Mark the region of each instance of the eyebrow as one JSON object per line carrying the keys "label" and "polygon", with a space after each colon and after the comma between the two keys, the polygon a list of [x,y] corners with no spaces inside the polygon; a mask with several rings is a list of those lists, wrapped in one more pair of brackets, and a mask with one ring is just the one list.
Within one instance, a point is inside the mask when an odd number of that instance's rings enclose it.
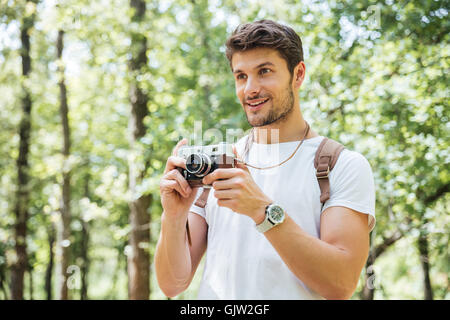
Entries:
{"label": "eyebrow", "polygon": [[[266,62],[262,63],[255,67],[254,69],[258,69],[263,67],[266,66],[276,66],[272,63],[270,62]],[[240,73],[244,71],[241,70],[239,69],[232,72],[235,74]]]}

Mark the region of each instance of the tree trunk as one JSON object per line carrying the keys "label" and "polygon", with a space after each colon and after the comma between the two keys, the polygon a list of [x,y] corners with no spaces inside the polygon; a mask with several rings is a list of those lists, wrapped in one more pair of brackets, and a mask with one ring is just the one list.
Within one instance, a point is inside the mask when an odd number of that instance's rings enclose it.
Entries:
{"label": "tree trunk", "polygon": [[365,279],[364,286],[361,292],[361,299],[366,300],[374,300],[375,280],[375,276],[374,265],[376,257],[376,251],[374,247],[375,232],[370,233],[370,249],[367,261],[365,267]]}
{"label": "tree trunk", "polygon": [[1,281],[0,284],[0,288],[3,293],[4,299],[4,300],[8,300],[8,294],[5,287],[3,283],[3,281]]}
{"label": "tree trunk", "polygon": [[29,278],[29,300],[33,300],[33,294],[34,290],[33,283],[33,270],[32,266],[29,266],[28,270]]}
{"label": "tree trunk", "polygon": [[[372,248],[369,253],[368,259],[365,267],[366,273],[364,286],[360,294],[362,300],[373,300],[376,287],[375,282],[376,277],[374,267],[375,260],[380,256],[392,245],[397,241],[403,237],[404,233],[398,230],[391,236],[383,238],[383,242],[377,246]],[[373,243],[373,238],[375,234],[372,233],[371,243]]]}
{"label": "tree trunk", "polygon": [[52,300],[52,277],[54,262],[54,254],[53,249],[55,238],[55,232],[53,224],[51,222],[50,229],[48,232],[49,257],[49,261],[46,269],[45,278],[45,288],[47,299],[48,300]]}
{"label": "tree trunk", "polygon": [[[427,235],[422,231],[421,231],[417,242],[423,274],[424,300],[433,300],[433,291],[431,283],[430,274],[429,251],[429,247]],[[424,191],[419,188],[416,192],[416,198],[421,199],[425,207],[430,207],[439,199],[447,194],[450,190],[450,184],[448,183],[438,187],[434,193],[426,195]],[[422,222],[422,225],[426,225],[428,221],[425,217]]]}
{"label": "tree trunk", "polygon": [[149,299],[150,293],[150,257],[149,252],[150,234],[149,229],[150,217],[148,213],[148,209],[151,203],[151,196],[145,195],[130,203],[130,226],[131,224],[130,241],[131,253],[128,257],[129,294],[129,298],[135,300],[140,300]]}
{"label": "tree trunk", "polygon": [[375,257],[372,251],[369,254],[368,261],[367,259],[365,270],[366,270],[364,287],[363,288],[361,292],[361,299],[366,300],[373,300],[374,298],[375,286],[374,284],[376,275],[375,274],[374,267]]}
{"label": "tree trunk", "polygon": [[[122,268],[122,264],[123,254],[124,251],[122,246],[118,247],[120,248],[116,248],[118,252],[117,257],[116,263],[110,284],[111,284],[106,300],[113,300],[117,299],[116,291],[117,283],[118,278],[120,273],[124,270],[120,269]],[[125,267],[127,263],[125,258]]]}
{"label": "tree trunk", "polygon": [[88,288],[88,284],[87,279],[89,267],[88,249],[89,241],[89,223],[83,220],[81,221],[82,227],[82,232],[81,255],[82,261],[81,272],[81,285],[80,300],[88,300],[88,294],[87,296]]}
{"label": "tree trunk", "polygon": [[70,253],[70,221],[71,217],[70,202],[70,183],[71,175],[68,161],[70,154],[70,130],[68,118],[68,110],[66,86],[64,79],[64,68],[62,60],[64,30],[59,30],[57,41],[57,52],[58,68],[60,95],[60,112],[63,131],[63,150],[62,187],[62,198],[60,211],[61,213],[61,219],[58,232],[58,256],[59,270],[58,295],[58,299],[63,300],[69,300],[67,282],[67,269],[69,265]]}
{"label": "tree trunk", "polygon": [[418,247],[420,255],[420,259],[422,267],[424,278],[423,276],[424,292],[424,300],[433,300],[433,292],[431,284],[430,275],[429,251],[428,246],[428,239],[426,235],[420,234],[418,241]]}
{"label": "tree trunk", "polygon": [[29,166],[28,162],[31,124],[31,113],[32,103],[29,89],[25,83],[31,71],[30,44],[30,33],[34,25],[34,14],[25,18],[22,22],[20,35],[21,41],[22,75],[23,75],[21,105],[22,109],[22,118],[20,123],[19,132],[20,141],[19,144],[19,153],[17,161],[17,187],[14,210],[15,216],[15,220],[14,233],[16,258],[11,267],[11,298],[15,300],[23,300],[24,291],[24,274],[27,268],[27,253],[26,245],[29,193]]}
{"label": "tree trunk", "polygon": [[[3,266],[0,266],[0,290],[3,294],[3,300],[7,300],[9,299],[7,290],[6,285],[7,287],[6,272],[6,267],[4,263]],[[4,254],[4,252],[0,250],[0,254]]]}
{"label": "tree trunk", "polygon": [[[134,157],[130,157],[129,166],[129,190],[132,197],[129,204],[130,212],[129,220],[131,228],[129,240],[129,244],[131,248],[128,258],[129,299],[149,299],[150,293],[150,258],[149,254],[150,234],[149,230],[150,218],[148,210],[151,203],[151,195],[137,195],[137,187],[141,182],[145,174],[145,168],[142,170],[136,166]],[[139,86],[136,77],[147,64],[147,40],[145,36],[139,33],[132,32],[131,37],[131,58],[129,62],[129,71],[132,76],[130,86],[129,95],[131,106],[131,114],[129,123],[130,137],[130,147],[132,155],[137,153],[135,146],[137,141],[145,135],[146,129],[144,123],[144,119],[148,112],[147,105],[148,97]],[[130,5],[133,10],[132,22],[139,23],[144,19],[146,10],[145,1],[141,0],[131,0]]]}
{"label": "tree trunk", "polygon": [[[82,263],[81,270],[81,285],[80,300],[88,300],[88,284],[87,279],[89,268],[90,263],[88,253],[90,233],[89,232],[90,229],[89,222],[85,221],[82,216],[81,221],[82,229],[81,252]],[[89,187],[90,175],[88,172],[85,179],[85,184],[84,197],[90,199],[90,191]]]}

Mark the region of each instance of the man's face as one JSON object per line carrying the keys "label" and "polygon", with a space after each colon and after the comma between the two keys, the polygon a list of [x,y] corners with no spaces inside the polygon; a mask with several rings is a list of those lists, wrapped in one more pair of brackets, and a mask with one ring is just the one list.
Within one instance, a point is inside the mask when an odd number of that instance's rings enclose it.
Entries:
{"label": "man's face", "polygon": [[246,51],[234,53],[232,59],[232,68],[235,79],[236,94],[246,114],[247,120],[252,127],[258,127],[285,120],[293,110],[294,104],[294,97],[292,77],[287,67],[287,63],[279,54],[276,50],[268,48],[258,48]]}

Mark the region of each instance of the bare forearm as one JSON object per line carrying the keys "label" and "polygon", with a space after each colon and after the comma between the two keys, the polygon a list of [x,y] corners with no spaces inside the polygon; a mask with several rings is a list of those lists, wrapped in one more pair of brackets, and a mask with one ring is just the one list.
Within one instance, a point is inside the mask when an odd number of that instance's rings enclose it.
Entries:
{"label": "bare forearm", "polygon": [[359,276],[359,272],[350,267],[350,256],[346,251],[312,236],[303,230],[287,215],[286,220],[280,225],[266,232],[265,235],[275,249],[292,272],[310,288],[322,296],[328,299],[344,299],[349,298],[354,289],[355,281]]}
{"label": "bare forearm", "polygon": [[161,232],[155,255],[155,266],[158,282],[162,290],[169,296],[174,296],[181,292],[186,288],[190,281],[191,275],[191,258],[188,244],[186,240],[186,219],[168,219],[163,213],[161,221]]}

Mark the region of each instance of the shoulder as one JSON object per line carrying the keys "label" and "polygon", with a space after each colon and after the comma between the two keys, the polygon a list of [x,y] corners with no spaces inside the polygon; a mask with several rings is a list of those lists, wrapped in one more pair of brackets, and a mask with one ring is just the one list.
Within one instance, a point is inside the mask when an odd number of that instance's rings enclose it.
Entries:
{"label": "shoulder", "polygon": [[334,168],[330,173],[330,198],[324,205],[323,211],[330,207],[337,206],[343,206],[362,213],[366,213],[370,215],[369,220],[369,229],[372,230],[375,224],[375,183],[373,173],[369,161],[360,153],[352,150],[344,149],[341,153]]}
{"label": "shoulder", "polygon": [[341,153],[336,163],[335,167],[336,171],[349,169],[356,170],[361,170],[365,171],[368,170],[372,170],[369,162],[360,152],[350,150],[346,148]]}
{"label": "shoulder", "polygon": [[370,169],[370,165],[367,159],[360,153],[347,148],[344,144],[343,146],[339,141],[333,140],[322,136],[310,140],[315,142],[311,146],[315,151],[315,163],[318,159],[318,155],[324,156],[330,153],[334,154],[334,157],[336,157],[336,153],[339,149],[339,147],[343,147],[342,151],[341,151],[337,157],[336,162],[331,172],[335,172],[343,170],[350,168],[354,171],[355,170],[361,170]]}
{"label": "shoulder", "polygon": [[360,152],[344,149],[341,153],[333,169],[330,173],[330,182],[331,188],[336,190],[341,189],[356,188],[371,189],[374,182],[373,174],[371,166],[368,160]]}

